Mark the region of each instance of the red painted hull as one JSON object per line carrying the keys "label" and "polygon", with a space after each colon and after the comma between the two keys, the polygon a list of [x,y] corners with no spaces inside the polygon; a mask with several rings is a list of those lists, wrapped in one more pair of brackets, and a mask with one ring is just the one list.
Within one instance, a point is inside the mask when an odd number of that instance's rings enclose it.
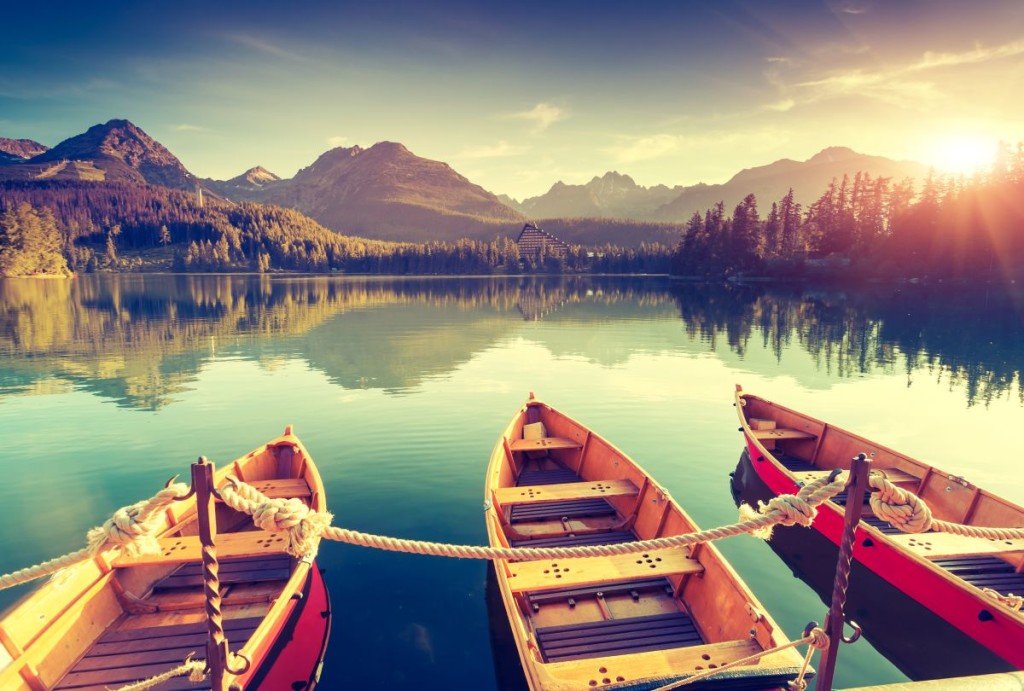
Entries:
{"label": "red painted hull", "polygon": [[[856,530],[854,559],[973,639],[1019,669],[1024,669],[1024,618],[997,604],[972,586],[930,564],[926,560],[893,546],[879,532],[862,524]],[[771,458],[763,456],[752,439],[746,434],[746,443],[753,467],[761,479],[775,494],[790,494],[799,491],[796,482],[781,465]],[[836,544],[840,543],[844,520],[843,512],[834,504],[827,502],[820,509],[812,527]]]}
{"label": "red painted hull", "polygon": [[329,636],[331,623],[331,613],[329,595],[319,568],[315,562],[311,566],[305,584],[301,590],[302,598],[293,601],[285,616],[281,617],[273,633],[259,650],[250,671],[236,680],[242,687],[249,690],[262,689],[273,691],[280,689],[313,689],[318,683]]}

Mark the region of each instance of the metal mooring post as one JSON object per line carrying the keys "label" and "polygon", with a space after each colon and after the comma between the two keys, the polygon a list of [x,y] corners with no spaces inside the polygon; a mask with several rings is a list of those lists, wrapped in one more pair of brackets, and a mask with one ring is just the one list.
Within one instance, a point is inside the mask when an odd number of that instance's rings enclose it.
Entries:
{"label": "metal mooring post", "polygon": [[845,519],[836,568],[831,601],[825,624],[825,630],[829,637],[830,643],[821,660],[817,676],[816,691],[831,691],[833,682],[838,648],[842,642],[853,643],[859,636],[859,629],[854,625],[855,633],[850,639],[844,638],[843,633],[845,620],[844,610],[854,548],[855,532],[861,517],[871,464],[871,462],[862,452],[852,460],[845,510]]}

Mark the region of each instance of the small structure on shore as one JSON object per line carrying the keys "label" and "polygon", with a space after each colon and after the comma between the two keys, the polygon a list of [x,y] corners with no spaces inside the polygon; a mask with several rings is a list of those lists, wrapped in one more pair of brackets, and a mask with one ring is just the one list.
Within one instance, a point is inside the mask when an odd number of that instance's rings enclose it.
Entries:
{"label": "small structure on shore", "polygon": [[516,240],[521,256],[534,256],[540,251],[541,247],[545,247],[548,254],[563,257],[567,255],[569,248],[568,244],[549,233],[541,229],[535,223],[527,222]]}

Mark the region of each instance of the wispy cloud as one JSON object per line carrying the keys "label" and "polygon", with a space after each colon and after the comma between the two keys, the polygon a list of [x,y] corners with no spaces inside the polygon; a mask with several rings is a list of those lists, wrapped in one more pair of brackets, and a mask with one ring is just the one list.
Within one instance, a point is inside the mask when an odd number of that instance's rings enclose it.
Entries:
{"label": "wispy cloud", "polygon": [[569,113],[563,108],[549,103],[541,102],[536,105],[530,110],[513,113],[507,116],[508,118],[523,120],[533,123],[532,132],[537,133],[542,132],[555,123],[564,120],[569,117]]}
{"label": "wispy cloud", "polygon": [[231,32],[223,34],[224,38],[233,43],[277,58],[301,62],[309,62],[306,57],[282,47],[275,43],[262,37],[247,33],[241,32]]}
{"label": "wispy cloud", "polygon": [[633,163],[662,157],[677,149],[683,141],[683,136],[668,134],[656,134],[650,136],[628,139],[618,145],[608,148],[606,152],[613,156],[619,163]]}
{"label": "wispy cloud", "polygon": [[855,96],[871,99],[903,107],[932,106],[943,98],[943,92],[928,73],[945,68],[977,64],[1024,55],[1024,38],[1008,43],[995,46],[977,46],[970,50],[955,52],[927,52],[914,62],[871,70],[856,68],[837,71],[822,77],[802,80],[790,86],[780,81],[777,74],[766,75],[770,81],[780,87],[784,97],[775,103],[764,105],[764,109],[785,112],[797,106],[840,97]]}
{"label": "wispy cloud", "polygon": [[203,132],[208,131],[208,128],[202,126],[191,124],[186,123],[182,123],[174,126],[173,130],[180,132]]}
{"label": "wispy cloud", "polygon": [[477,159],[500,158],[515,156],[520,155],[528,151],[531,147],[527,146],[514,145],[504,140],[500,140],[496,144],[488,145],[474,146],[465,148],[455,157],[459,159]]}
{"label": "wispy cloud", "polygon": [[327,144],[332,147],[339,147],[344,145],[348,141],[348,137],[338,135],[334,135],[327,138]]}
{"label": "wispy cloud", "polygon": [[855,15],[861,15],[866,13],[870,10],[872,2],[868,2],[852,0],[842,0],[834,5],[834,10],[842,14]]}

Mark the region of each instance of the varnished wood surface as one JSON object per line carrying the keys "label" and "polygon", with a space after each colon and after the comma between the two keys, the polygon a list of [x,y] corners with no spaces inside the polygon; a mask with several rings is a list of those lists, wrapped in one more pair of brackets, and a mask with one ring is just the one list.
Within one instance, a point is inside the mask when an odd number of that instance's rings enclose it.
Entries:
{"label": "varnished wood surface", "polygon": [[509,565],[509,584],[514,593],[585,586],[659,576],[700,573],[704,568],[699,562],[686,556],[685,550],[679,547],[642,553],[604,557],[587,557],[556,560],[542,560],[526,562],[517,562]]}
{"label": "varnished wood surface", "polygon": [[520,486],[495,489],[495,497],[502,506],[524,505],[587,499],[599,499],[618,496],[637,496],[638,488],[630,480],[611,480],[607,481],[578,482],[559,484]]}

